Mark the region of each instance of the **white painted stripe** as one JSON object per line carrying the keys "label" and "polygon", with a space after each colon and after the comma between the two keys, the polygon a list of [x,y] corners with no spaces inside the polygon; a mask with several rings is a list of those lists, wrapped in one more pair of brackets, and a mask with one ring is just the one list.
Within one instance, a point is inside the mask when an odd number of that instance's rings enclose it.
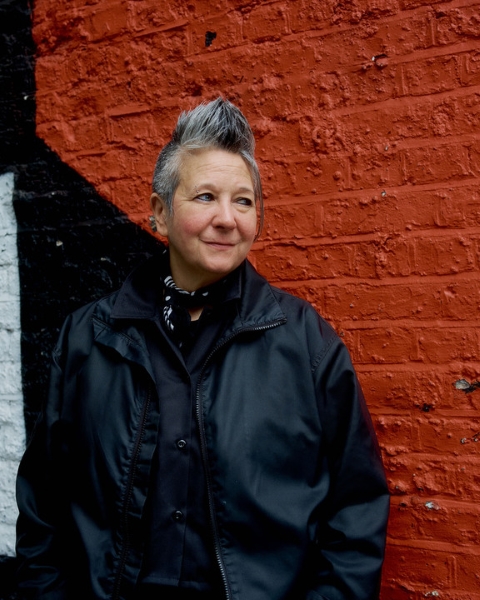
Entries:
{"label": "white painted stripe", "polygon": [[21,374],[20,321],[20,292],[17,247],[17,229],[13,203],[14,176],[11,172],[0,176],[0,555],[14,556],[15,526],[17,514],[15,499],[15,480],[18,464],[25,447],[25,428],[23,412],[23,400]]}

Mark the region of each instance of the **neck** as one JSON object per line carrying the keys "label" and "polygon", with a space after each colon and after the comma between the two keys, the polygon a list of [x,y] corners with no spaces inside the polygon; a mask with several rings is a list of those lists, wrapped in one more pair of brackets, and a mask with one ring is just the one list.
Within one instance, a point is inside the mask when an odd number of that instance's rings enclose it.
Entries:
{"label": "neck", "polygon": [[199,307],[197,308],[193,308],[188,310],[190,317],[192,321],[195,321],[199,319],[203,311],[203,307]]}

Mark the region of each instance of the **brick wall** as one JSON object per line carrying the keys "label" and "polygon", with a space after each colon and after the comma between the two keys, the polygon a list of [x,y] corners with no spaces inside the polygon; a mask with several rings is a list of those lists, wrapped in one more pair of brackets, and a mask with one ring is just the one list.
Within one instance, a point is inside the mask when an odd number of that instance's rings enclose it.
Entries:
{"label": "brick wall", "polygon": [[425,2],[421,0],[284,0],[280,1],[192,0],[35,0],[33,35],[36,43],[37,135],[67,164],[142,228],[146,226],[152,165],[180,110],[222,94],[241,106],[255,130],[267,204],[266,231],[251,253],[257,268],[273,282],[310,300],[334,325],[350,349],[372,413],[383,451],[393,498],[382,600],[398,600],[437,597],[449,600],[479,600],[480,554],[477,543],[480,520],[480,388],[456,389],[455,381],[476,382],[480,376],[480,340],[477,326],[480,298],[480,133],[480,1]]}
{"label": "brick wall", "polygon": [[15,525],[17,513],[15,501],[15,475],[19,460],[23,452],[25,443],[25,426],[23,416],[24,407],[22,389],[20,338],[21,334],[20,321],[20,290],[17,257],[17,248],[16,221],[13,208],[13,174],[9,173],[0,176],[0,555],[14,555]]}

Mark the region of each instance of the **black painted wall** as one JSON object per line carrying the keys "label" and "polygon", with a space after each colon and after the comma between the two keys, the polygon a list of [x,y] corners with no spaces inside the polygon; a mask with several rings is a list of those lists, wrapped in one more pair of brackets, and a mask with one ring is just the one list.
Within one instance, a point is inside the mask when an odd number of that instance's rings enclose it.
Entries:
{"label": "black painted wall", "polygon": [[[46,394],[50,353],[62,322],[67,314],[77,307],[118,287],[130,270],[156,248],[155,240],[133,224],[113,206],[100,197],[92,186],[66,165],[35,136],[34,46],[31,34],[31,3],[26,0],[0,0],[0,174],[12,171],[15,175],[14,205],[18,226],[18,247],[21,294],[22,369],[27,435],[31,433],[32,427]],[[15,596],[13,576],[15,566],[13,557],[0,557],[0,600],[13,600]]]}

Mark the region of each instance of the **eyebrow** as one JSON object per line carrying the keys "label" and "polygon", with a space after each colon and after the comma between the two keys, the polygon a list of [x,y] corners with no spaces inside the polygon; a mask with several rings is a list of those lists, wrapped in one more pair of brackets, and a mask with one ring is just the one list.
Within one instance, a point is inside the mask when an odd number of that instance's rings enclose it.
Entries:
{"label": "eyebrow", "polygon": [[[199,185],[195,185],[193,189],[193,193],[199,193],[199,190],[206,189],[215,190],[213,191],[218,191],[218,188],[214,183],[204,182]],[[253,186],[251,187],[242,186],[235,189],[235,193],[250,193],[255,194]]]}

